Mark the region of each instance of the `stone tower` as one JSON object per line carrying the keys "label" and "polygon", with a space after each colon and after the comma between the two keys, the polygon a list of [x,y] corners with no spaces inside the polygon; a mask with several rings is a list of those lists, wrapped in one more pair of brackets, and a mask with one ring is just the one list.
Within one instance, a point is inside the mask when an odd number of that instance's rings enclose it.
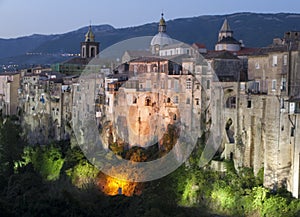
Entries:
{"label": "stone tower", "polygon": [[227,19],[225,19],[221,28],[219,32],[218,41],[220,41],[224,38],[231,37],[233,37],[233,32],[230,27]]}
{"label": "stone tower", "polygon": [[227,19],[225,19],[221,28],[219,32],[218,41],[215,46],[215,50],[218,51],[226,50],[227,51],[238,51],[241,49],[242,45],[242,44],[233,37],[233,32],[230,27]]}
{"label": "stone tower", "polygon": [[81,57],[84,58],[93,58],[97,56],[98,53],[99,55],[99,42],[96,42],[95,40],[95,36],[93,32],[92,31],[91,25],[90,24],[88,31],[85,36],[85,41],[83,42],[81,42]]}

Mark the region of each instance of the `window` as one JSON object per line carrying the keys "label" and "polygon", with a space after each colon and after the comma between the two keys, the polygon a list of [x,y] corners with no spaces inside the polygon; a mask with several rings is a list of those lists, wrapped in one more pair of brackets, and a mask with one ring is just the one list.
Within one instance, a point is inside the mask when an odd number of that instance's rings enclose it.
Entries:
{"label": "window", "polygon": [[175,96],[174,99],[174,103],[177,104],[178,104],[179,99],[178,96]]}
{"label": "window", "polygon": [[280,98],[280,105],[281,109],[284,109],[285,107],[284,103],[284,99],[282,98]]}
{"label": "window", "polygon": [[174,120],[178,119],[177,118],[176,114],[174,114],[173,119]]}
{"label": "window", "polygon": [[296,102],[295,105],[295,113],[299,114],[300,112],[300,102]]}
{"label": "window", "polygon": [[281,88],[280,86],[281,91],[286,91],[286,78],[282,78],[281,83]]}
{"label": "window", "polygon": [[171,89],[172,80],[170,78],[168,81],[168,89]]}
{"label": "window", "polygon": [[151,88],[151,82],[152,81],[148,80],[146,82],[146,88],[149,89]]}
{"label": "window", "polygon": [[273,57],[273,59],[272,66],[275,67],[277,66],[277,62],[278,58],[275,54]]}
{"label": "window", "polygon": [[137,103],[137,99],[134,95],[133,97],[133,104],[136,104]]}
{"label": "window", "polygon": [[247,108],[251,108],[252,106],[251,100],[248,100],[247,103]]}
{"label": "window", "polygon": [[199,105],[199,98],[196,98],[195,101],[196,105]]}
{"label": "window", "polygon": [[190,104],[190,98],[187,98],[186,100],[186,104]]}
{"label": "window", "polygon": [[287,55],[284,55],[283,58],[283,65],[286,66],[287,65],[287,61],[288,61]]}
{"label": "window", "polygon": [[91,55],[89,56],[94,57],[96,56],[96,52],[95,47],[92,47],[91,50]]}
{"label": "window", "polygon": [[174,90],[177,91],[179,90],[179,81],[178,80],[174,80]]}
{"label": "window", "polygon": [[236,108],[236,97],[234,96],[230,97],[229,97],[226,102],[226,108],[232,108],[230,109],[235,108]]}
{"label": "window", "polygon": [[240,83],[240,90],[243,90],[241,91],[245,90],[245,83]]}
{"label": "window", "polygon": [[145,106],[150,106],[151,104],[151,98],[150,97],[146,97],[145,100]]}
{"label": "window", "polygon": [[165,87],[164,79],[162,79],[161,82],[161,89],[164,89]]}
{"label": "window", "polygon": [[259,93],[260,91],[260,82],[258,81],[253,81],[255,82],[250,82],[249,85],[249,89],[251,93]]}
{"label": "window", "polygon": [[167,101],[168,104],[169,102],[170,104],[171,100],[168,96]]}
{"label": "window", "polygon": [[207,87],[206,87],[209,91],[210,87],[210,80],[207,80],[206,83],[206,84]]}
{"label": "window", "polygon": [[260,65],[259,62],[256,62],[255,64],[255,68],[258,69],[260,69]]}
{"label": "window", "polygon": [[191,80],[192,79],[187,79],[186,84],[186,89],[191,89],[192,87],[191,83],[192,85]]}
{"label": "window", "polygon": [[291,137],[294,137],[295,132],[295,128],[293,127],[291,127]]}
{"label": "window", "polygon": [[277,81],[276,80],[272,80],[272,91],[276,91],[276,89]]}

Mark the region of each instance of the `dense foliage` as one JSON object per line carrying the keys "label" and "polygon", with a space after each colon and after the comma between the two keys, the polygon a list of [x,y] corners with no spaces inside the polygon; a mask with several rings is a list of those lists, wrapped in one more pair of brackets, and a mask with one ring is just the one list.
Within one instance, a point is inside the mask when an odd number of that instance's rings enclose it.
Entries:
{"label": "dense foliage", "polygon": [[[217,213],[224,216],[286,216],[300,216],[300,202],[292,198],[290,194],[284,190],[273,192],[262,186],[263,169],[256,178],[250,168],[241,169],[238,174],[234,169],[232,162],[227,162],[227,174],[212,171],[207,169],[198,169],[197,164],[197,157],[201,151],[201,145],[197,148],[188,162],[171,174],[159,180],[146,183],[142,183],[142,193],[128,197],[123,195],[109,196],[103,193],[98,185],[99,171],[88,162],[78,147],[71,147],[70,142],[66,141],[46,146],[29,146],[20,138],[21,131],[18,125],[13,120],[7,119],[0,126],[0,216],[105,216],[109,217],[118,216],[168,217],[201,216],[215,216],[210,213]],[[127,153],[131,158],[143,150],[136,151]]]}

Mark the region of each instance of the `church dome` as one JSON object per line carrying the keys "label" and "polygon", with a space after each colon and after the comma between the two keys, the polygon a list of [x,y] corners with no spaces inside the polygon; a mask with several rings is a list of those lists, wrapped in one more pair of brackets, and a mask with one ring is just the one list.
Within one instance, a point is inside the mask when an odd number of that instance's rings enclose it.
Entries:
{"label": "church dome", "polygon": [[174,43],[173,39],[169,37],[166,33],[162,32],[160,32],[154,36],[151,41],[151,46],[160,45],[158,46],[162,47],[166,45],[169,45]]}

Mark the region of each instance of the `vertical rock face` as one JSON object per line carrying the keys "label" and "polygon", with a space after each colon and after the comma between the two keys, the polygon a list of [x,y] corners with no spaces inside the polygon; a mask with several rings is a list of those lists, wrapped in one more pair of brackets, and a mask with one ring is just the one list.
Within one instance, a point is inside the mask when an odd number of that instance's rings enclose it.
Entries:
{"label": "vertical rock face", "polygon": [[[231,128],[234,129],[235,139],[235,145],[234,158],[236,168],[243,167],[252,167],[255,174],[264,166],[264,185],[275,190],[281,187],[285,187],[292,192],[295,197],[298,197],[299,191],[298,185],[299,181],[299,125],[296,124],[299,117],[299,112],[296,108],[298,104],[299,94],[296,87],[300,84],[297,80],[299,60],[298,55],[300,51],[296,50],[289,52],[282,47],[261,49],[259,53],[248,57],[248,76],[249,80],[244,87],[243,81],[238,84],[233,84],[232,93],[225,95],[227,101],[230,102],[230,97],[236,95],[238,104],[234,107],[231,103],[226,103],[225,121],[232,120],[232,124]],[[288,82],[288,79],[293,79]]]}
{"label": "vertical rock face", "polygon": [[22,114],[22,124],[26,134],[28,142],[31,144],[47,144],[52,141],[56,141],[69,138],[71,133],[71,126],[70,122],[72,115],[72,94],[73,90],[72,83],[65,83],[60,79],[53,76],[51,77],[43,73],[25,73],[22,77],[20,85],[19,100],[19,107]]}

